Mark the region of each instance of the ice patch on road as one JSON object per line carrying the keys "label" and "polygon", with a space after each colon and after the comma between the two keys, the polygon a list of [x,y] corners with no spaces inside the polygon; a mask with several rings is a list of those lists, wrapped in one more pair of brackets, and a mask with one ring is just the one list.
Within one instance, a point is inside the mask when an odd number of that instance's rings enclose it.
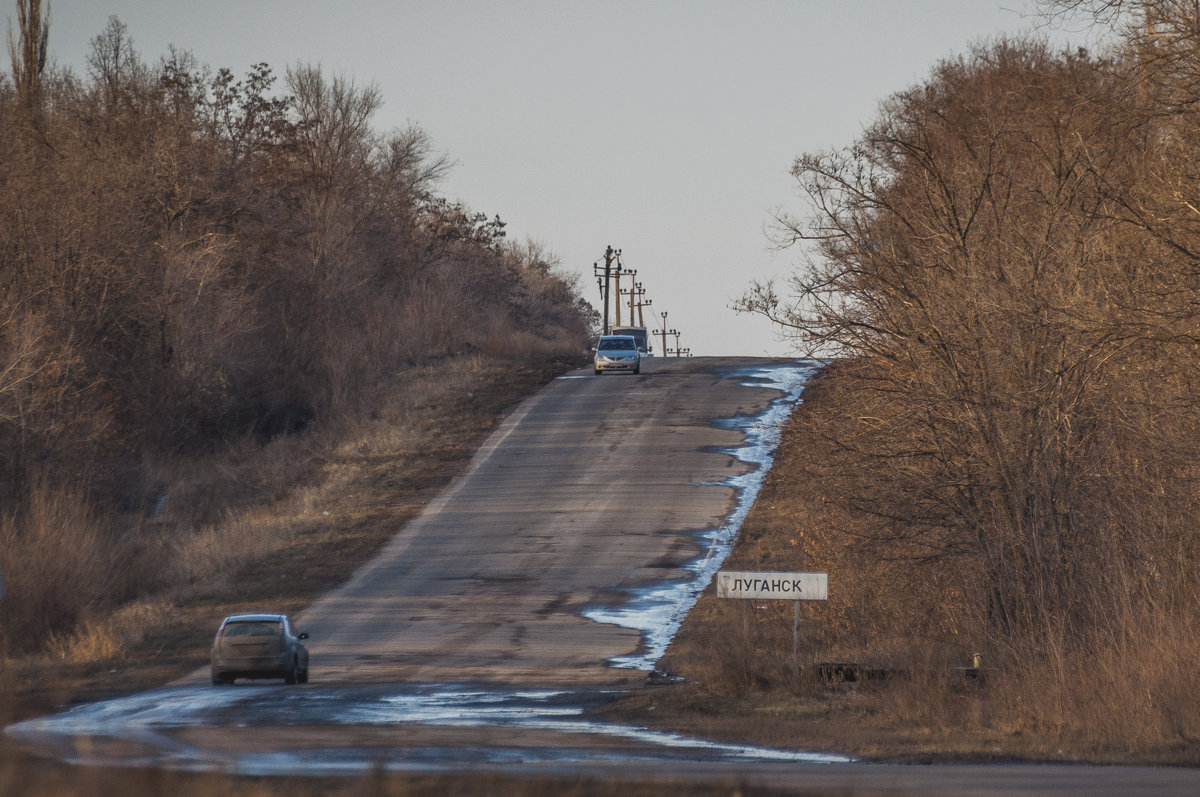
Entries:
{"label": "ice patch on road", "polygon": [[799,361],[757,367],[733,372],[729,377],[742,379],[744,385],[777,389],[784,393],[758,415],[715,420],[719,427],[743,431],[745,445],[721,450],[756,468],[718,483],[733,488],[737,497],[735,508],[722,526],[702,532],[699,536],[703,554],[685,567],[694,575],[687,579],[667,582],[651,588],[636,591],[621,607],[601,607],[584,610],[583,616],[593,621],[638,630],[643,634],[642,648],[638,653],[613,658],[608,661],[614,667],[653,670],[701,593],[711,581],[728,555],[742,523],[752,507],[773,460],[782,426],[798,402],[806,384],[824,364],[816,361]]}
{"label": "ice patch on road", "polygon": [[[709,741],[635,726],[586,720],[584,704],[608,699],[606,694],[547,690],[500,691],[463,684],[283,687],[279,686],[173,687],[76,707],[54,716],[23,721],[5,729],[8,736],[26,747],[76,765],[156,767],[246,775],[355,775],[381,768],[393,771],[459,771],[465,766],[575,764],[603,762],[664,761],[841,763],[854,760],[844,756]],[[178,731],[189,728],[246,728],[252,739],[258,728],[269,737],[278,727],[339,727],[512,728],[508,744],[482,745],[468,731],[459,744],[436,743],[408,745],[355,744],[331,730],[327,740],[299,751],[255,750],[256,744],[209,746]],[[526,731],[562,734],[554,745],[520,743],[520,733]],[[597,744],[597,736],[613,741]]]}

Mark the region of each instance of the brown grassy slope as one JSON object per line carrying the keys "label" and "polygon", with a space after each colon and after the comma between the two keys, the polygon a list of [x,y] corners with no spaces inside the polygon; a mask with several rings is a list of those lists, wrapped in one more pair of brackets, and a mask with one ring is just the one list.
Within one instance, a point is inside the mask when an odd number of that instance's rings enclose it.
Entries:
{"label": "brown grassy slope", "polygon": [[141,532],[164,540],[161,566],[171,587],[154,591],[50,640],[38,655],[0,659],[0,721],[6,722],[52,711],[62,706],[157,686],[207,663],[211,633],[224,615],[252,609],[297,613],[318,595],[343,581],[464,467],[478,446],[514,403],[555,376],[580,363],[555,360],[499,361],[475,354],[412,369],[398,378],[396,392],[372,417],[339,429],[280,438],[264,446],[248,442],[202,461],[169,465],[170,500],[163,518]]}
{"label": "brown grassy slope", "polygon": [[[845,602],[846,593],[867,593],[890,572],[903,579],[903,563],[857,560],[852,547],[829,533],[835,511],[826,499],[853,482],[845,474],[822,473],[820,428],[824,406],[839,401],[837,385],[819,377],[803,394],[804,401],[789,420],[774,463],[724,568],[730,570],[828,571],[831,601],[802,604],[798,674],[793,669],[793,603],[718,600],[711,585],[700,597],[658,667],[685,680],[672,686],[651,686],[610,706],[611,717],[703,736],[793,748],[842,752],[883,760],[1014,759],[1200,765],[1200,746],[1194,728],[1198,714],[1196,672],[1179,663],[1195,645],[1170,624],[1147,623],[1136,650],[1097,648],[1093,660],[1063,660],[1053,648],[1006,671],[987,669],[983,681],[965,675],[971,653],[920,629],[920,608],[887,605],[878,617]],[[816,662],[850,661],[899,673],[885,680],[831,683],[818,678]],[[902,623],[911,632],[895,633],[889,623]]]}

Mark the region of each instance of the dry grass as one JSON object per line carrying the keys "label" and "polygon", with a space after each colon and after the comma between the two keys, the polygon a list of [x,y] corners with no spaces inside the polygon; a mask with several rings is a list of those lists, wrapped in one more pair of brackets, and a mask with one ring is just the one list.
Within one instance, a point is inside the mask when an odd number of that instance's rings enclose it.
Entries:
{"label": "dry grass", "polygon": [[22,516],[0,512],[0,569],[5,579],[5,623],[0,629],[0,651],[22,653],[35,651],[51,630],[67,628],[89,621],[89,613],[107,608],[111,596],[129,582],[136,553],[128,541],[105,526],[71,488],[49,488],[37,482],[29,487],[30,502]]}
{"label": "dry grass", "polygon": [[168,614],[169,604],[162,600],[145,600],[125,604],[101,621],[86,621],[67,634],[51,634],[45,649],[53,661],[89,665],[123,660],[125,652],[138,645],[145,638],[147,629],[152,627]]}

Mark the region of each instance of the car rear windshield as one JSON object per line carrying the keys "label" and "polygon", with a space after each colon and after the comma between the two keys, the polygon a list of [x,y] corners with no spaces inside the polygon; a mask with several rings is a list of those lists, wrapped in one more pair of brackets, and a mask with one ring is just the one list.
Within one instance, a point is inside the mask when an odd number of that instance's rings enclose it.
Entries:
{"label": "car rear windshield", "polygon": [[277,621],[246,621],[226,624],[222,631],[222,637],[269,635],[279,635],[282,631],[282,623]]}

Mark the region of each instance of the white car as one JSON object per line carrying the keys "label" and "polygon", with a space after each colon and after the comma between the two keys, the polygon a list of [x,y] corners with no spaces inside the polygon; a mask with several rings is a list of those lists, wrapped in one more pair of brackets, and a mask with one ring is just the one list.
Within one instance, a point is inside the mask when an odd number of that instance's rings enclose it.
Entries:
{"label": "white car", "polygon": [[594,360],[594,374],[599,375],[607,371],[628,371],[634,374],[640,373],[640,355],[635,337],[627,335],[605,335],[600,338],[595,349]]}

